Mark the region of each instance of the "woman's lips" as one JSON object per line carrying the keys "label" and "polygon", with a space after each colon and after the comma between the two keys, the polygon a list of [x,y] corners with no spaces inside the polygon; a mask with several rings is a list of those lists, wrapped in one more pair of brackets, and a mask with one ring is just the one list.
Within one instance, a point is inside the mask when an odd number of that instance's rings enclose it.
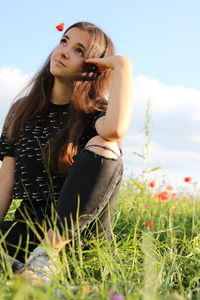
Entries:
{"label": "woman's lips", "polygon": [[57,60],[54,61],[57,63],[57,64],[65,67],[65,65],[61,62]]}

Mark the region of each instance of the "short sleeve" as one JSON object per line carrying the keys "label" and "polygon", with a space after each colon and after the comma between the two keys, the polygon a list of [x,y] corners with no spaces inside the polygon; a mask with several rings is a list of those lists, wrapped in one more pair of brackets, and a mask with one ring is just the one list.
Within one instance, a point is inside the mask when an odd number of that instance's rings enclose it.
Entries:
{"label": "short sleeve", "polygon": [[14,157],[15,153],[15,151],[14,142],[9,141],[7,140],[5,130],[3,129],[1,134],[0,141],[0,160],[3,161],[4,156],[9,156]]}
{"label": "short sleeve", "polygon": [[97,112],[90,114],[89,118],[90,122],[90,124],[94,129],[95,127],[95,123],[97,120],[99,118],[106,115],[106,111],[97,111]]}

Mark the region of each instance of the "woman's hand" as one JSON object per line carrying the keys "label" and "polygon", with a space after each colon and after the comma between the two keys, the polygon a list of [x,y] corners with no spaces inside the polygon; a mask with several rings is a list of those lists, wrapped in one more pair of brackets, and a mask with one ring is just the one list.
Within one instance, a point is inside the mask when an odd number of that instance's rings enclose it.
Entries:
{"label": "woman's hand", "polygon": [[115,69],[119,66],[120,66],[124,63],[128,63],[131,64],[131,62],[128,57],[116,55],[117,56],[109,56],[101,58],[93,58],[85,59],[86,64],[87,63],[91,63],[96,65],[97,67],[98,65],[98,72],[104,72],[110,69],[114,70]]}
{"label": "woman's hand", "polygon": [[44,285],[44,281],[34,273],[34,271],[24,268],[20,270],[17,273],[17,274],[26,279],[32,280],[31,281],[32,283],[36,285]]}

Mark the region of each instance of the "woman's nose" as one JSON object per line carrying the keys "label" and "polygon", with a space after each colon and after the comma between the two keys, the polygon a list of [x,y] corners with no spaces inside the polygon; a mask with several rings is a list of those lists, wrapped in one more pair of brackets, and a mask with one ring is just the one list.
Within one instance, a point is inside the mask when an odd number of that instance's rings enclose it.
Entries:
{"label": "woman's nose", "polygon": [[62,48],[61,47],[60,52],[62,56],[63,57],[67,57],[68,58],[70,54],[69,55],[70,51],[69,48],[65,47],[66,48]]}

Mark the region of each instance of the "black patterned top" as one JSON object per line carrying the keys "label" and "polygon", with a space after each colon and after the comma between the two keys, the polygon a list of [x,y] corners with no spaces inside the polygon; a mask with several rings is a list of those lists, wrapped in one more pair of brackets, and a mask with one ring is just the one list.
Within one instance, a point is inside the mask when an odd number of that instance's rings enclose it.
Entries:
{"label": "black patterned top", "polygon": [[[15,158],[15,173],[12,199],[22,199],[20,209],[26,209],[30,215],[42,219],[47,212],[47,208],[51,202],[57,200],[66,176],[59,176],[51,174],[51,173],[44,164],[41,157],[41,149],[47,142],[52,132],[55,128],[59,132],[63,123],[67,119],[69,104],[64,104],[60,105],[48,102],[48,111],[47,116],[43,117],[37,114],[35,123],[27,124],[17,140],[14,142],[8,142],[5,137],[4,125],[0,139],[0,160],[3,161],[3,156],[10,156]],[[89,139],[98,134],[94,126],[97,119],[105,114],[105,112],[99,111],[88,115],[89,121],[79,142],[78,152],[80,152],[85,146]],[[21,217],[18,208],[15,214],[15,218],[17,219]]]}

